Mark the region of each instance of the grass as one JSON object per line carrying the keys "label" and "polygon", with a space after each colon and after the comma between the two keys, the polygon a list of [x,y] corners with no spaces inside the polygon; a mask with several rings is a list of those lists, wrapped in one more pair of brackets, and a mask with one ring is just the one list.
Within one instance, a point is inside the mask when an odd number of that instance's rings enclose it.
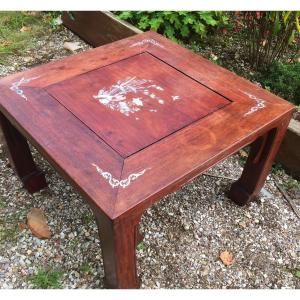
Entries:
{"label": "grass", "polygon": [[62,285],[61,281],[63,276],[63,272],[55,270],[51,270],[42,268],[40,268],[35,275],[31,276],[28,280],[32,284],[34,288],[39,289],[57,289],[62,287]]}
{"label": "grass", "polygon": [[300,279],[300,270],[296,270],[294,273],[294,275],[296,278]]}
{"label": "grass", "polygon": [[137,246],[137,251],[142,252],[144,252],[146,248],[144,243],[142,242],[140,242]]}
{"label": "grass", "polygon": [[89,274],[93,271],[92,270],[91,266],[87,263],[83,263],[80,267],[80,269],[79,267],[80,272],[87,274]]}
{"label": "grass", "polygon": [[91,224],[92,222],[96,222],[95,221],[93,214],[89,213],[87,213],[82,216],[83,222],[87,225]]}
{"label": "grass", "polygon": [[34,47],[34,38],[40,36],[46,32],[55,29],[55,18],[57,17],[57,13],[50,13],[28,12],[0,12],[0,64],[6,64],[8,56],[14,54],[19,54],[28,49]]}
{"label": "grass", "polygon": [[6,208],[7,206],[5,202],[5,201],[0,198],[0,209]]}

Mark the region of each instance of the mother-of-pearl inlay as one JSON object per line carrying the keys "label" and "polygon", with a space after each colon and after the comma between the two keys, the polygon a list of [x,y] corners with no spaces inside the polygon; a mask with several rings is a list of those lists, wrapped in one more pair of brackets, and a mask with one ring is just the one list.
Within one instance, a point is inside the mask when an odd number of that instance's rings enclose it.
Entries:
{"label": "mother-of-pearl inlay", "polygon": [[153,39],[144,39],[131,45],[129,46],[132,47],[139,46],[143,46],[145,44],[151,44],[161,48],[165,48],[164,46],[155,40]]}
{"label": "mother-of-pearl inlay", "polygon": [[36,76],[38,77],[33,77],[25,79],[23,76],[19,81],[12,83],[11,87],[10,85],[10,90],[11,90],[27,101],[28,99],[24,92],[20,87],[23,84],[29,83],[31,81],[40,77],[41,76]]}
{"label": "mother-of-pearl inlay", "polygon": [[144,174],[149,168],[147,168],[139,172],[130,174],[126,179],[120,180],[114,178],[111,173],[104,171],[97,165],[93,163],[92,166],[94,166],[99,174],[105,179],[106,179],[112,188],[114,188],[120,186],[123,188],[125,188],[130,185],[132,181],[136,180],[136,179]]}
{"label": "mother-of-pearl inlay", "polygon": [[256,101],[256,105],[250,108],[244,115],[245,116],[249,115],[257,111],[266,107],[265,102],[266,104],[266,101],[260,98],[256,97],[256,96],[244,91],[240,90],[240,91],[246,95],[251,99],[255,100]]}
{"label": "mother-of-pearl inlay", "polygon": [[[165,99],[158,95],[165,89],[159,85],[154,83],[153,80],[143,79],[138,79],[135,77],[129,77],[124,80],[120,80],[107,89],[103,88],[98,91],[98,94],[93,96],[97,101],[112,110],[118,111],[124,115],[128,116],[137,112],[141,110],[147,110],[150,112],[157,112],[157,108],[145,108],[145,102],[154,101],[160,105],[164,105]],[[180,96],[171,96],[172,101],[176,101],[180,99]],[[130,98],[129,94],[134,94],[134,96]],[[139,118],[137,117],[134,119],[139,120]]]}

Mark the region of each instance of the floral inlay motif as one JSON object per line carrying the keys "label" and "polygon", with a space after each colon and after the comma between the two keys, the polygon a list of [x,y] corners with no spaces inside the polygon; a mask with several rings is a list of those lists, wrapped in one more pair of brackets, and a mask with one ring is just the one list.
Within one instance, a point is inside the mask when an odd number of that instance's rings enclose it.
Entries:
{"label": "floral inlay motif", "polygon": [[36,76],[38,77],[33,77],[25,79],[23,76],[19,81],[12,83],[10,90],[11,90],[27,101],[28,99],[23,90],[20,88],[22,84],[24,84],[28,83],[33,80],[38,78],[41,76]]}
{"label": "floral inlay motif", "polygon": [[97,165],[93,163],[92,166],[94,166],[99,174],[105,179],[106,179],[112,188],[114,188],[120,186],[123,188],[125,188],[130,185],[132,181],[136,180],[136,179],[144,174],[149,168],[147,168],[139,172],[130,174],[126,179],[120,180],[117,179],[112,176],[112,174],[106,171],[104,171]]}
{"label": "floral inlay motif", "polygon": [[[103,88],[98,91],[98,94],[93,96],[97,101],[112,110],[118,111],[124,115],[128,116],[137,112],[141,110],[147,110],[150,112],[157,112],[157,109],[149,108],[145,108],[145,103],[150,101],[154,101],[160,105],[164,105],[165,99],[159,96],[160,92],[164,91],[164,88],[159,85],[155,84],[153,80],[142,79],[138,79],[135,77],[129,77],[124,80],[120,80],[107,89]],[[178,96],[171,96],[172,101],[176,101],[181,98]],[[140,119],[136,117],[136,121]]]}
{"label": "floral inlay motif", "polygon": [[256,96],[244,91],[240,90],[240,91],[246,95],[251,99],[255,100],[256,101],[256,105],[250,108],[250,110],[245,113],[244,116],[250,115],[250,114],[254,113],[260,109],[262,109],[266,107],[266,101],[263,99],[256,97]]}
{"label": "floral inlay motif", "polygon": [[155,40],[153,39],[142,39],[144,40],[135,43],[130,46],[131,47],[139,46],[143,46],[145,44],[151,44],[155,46],[157,46],[161,48],[165,48],[164,46]]}

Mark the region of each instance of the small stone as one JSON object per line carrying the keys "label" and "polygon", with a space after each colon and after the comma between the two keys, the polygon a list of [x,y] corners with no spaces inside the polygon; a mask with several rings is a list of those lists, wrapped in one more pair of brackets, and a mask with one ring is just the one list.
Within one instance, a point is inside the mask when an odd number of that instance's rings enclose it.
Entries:
{"label": "small stone", "polygon": [[246,228],[247,226],[246,222],[242,221],[240,223],[239,221],[239,226],[243,228]]}
{"label": "small stone", "polygon": [[221,260],[225,266],[229,266],[233,264],[234,260],[233,258],[233,254],[226,250],[220,253],[220,258]]}
{"label": "small stone", "polygon": [[0,264],[8,264],[10,262],[9,259],[6,258],[2,256],[0,256]]}
{"label": "small stone", "polygon": [[200,276],[205,276],[209,274],[210,269],[207,265],[200,274],[202,275]]}
{"label": "small stone", "polygon": [[78,42],[65,42],[63,45],[63,47],[67,50],[72,51],[70,52],[75,52],[77,50],[81,48],[80,43]]}

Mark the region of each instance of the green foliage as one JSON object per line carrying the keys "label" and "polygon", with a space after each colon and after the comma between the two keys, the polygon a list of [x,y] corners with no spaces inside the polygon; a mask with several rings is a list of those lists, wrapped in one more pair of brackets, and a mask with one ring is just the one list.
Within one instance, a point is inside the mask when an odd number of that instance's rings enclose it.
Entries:
{"label": "green foliage", "polygon": [[34,288],[41,289],[56,289],[61,288],[61,281],[63,274],[62,272],[58,271],[54,271],[43,269],[39,269],[37,273],[29,278],[30,284],[31,282],[34,287]]}
{"label": "green foliage", "polygon": [[292,43],[296,43],[296,36],[298,36],[300,31],[300,12],[294,11],[295,12],[287,11],[269,11],[259,12],[252,11],[248,12],[236,13],[239,22],[243,24],[245,36],[245,43],[249,56],[249,61],[256,69],[262,69],[281,59],[287,51],[287,50]]}
{"label": "green foliage", "polygon": [[137,250],[140,252],[144,252],[145,250],[145,244],[142,242],[140,242],[137,246]]}
{"label": "green foliage", "polygon": [[293,63],[284,64],[280,63],[276,63],[272,64],[269,68],[256,76],[256,80],[260,82],[263,86],[276,94],[293,103],[299,106],[300,102],[300,62],[295,62]]}
{"label": "green foliage", "polygon": [[132,12],[134,11],[126,11],[117,13],[121,19],[128,21],[143,31],[152,30],[162,34],[171,39],[178,42],[182,41],[185,42],[194,39],[205,38],[208,33],[212,33],[217,29],[223,28],[229,26],[229,20],[228,13],[217,11],[202,11],[198,12],[194,11],[156,11],[152,12],[140,11]]}
{"label": "green foliage", "polygon": [[295,277],[300,279],[300,270],[296,270],[298,271],[295,271],[294,275]]}
{"label": "green foliage", "polygon": [[80,272],[87,274],[88,274],[92,273],[92,269],[90,265],[87,263],[83,263],[80,267]]}

